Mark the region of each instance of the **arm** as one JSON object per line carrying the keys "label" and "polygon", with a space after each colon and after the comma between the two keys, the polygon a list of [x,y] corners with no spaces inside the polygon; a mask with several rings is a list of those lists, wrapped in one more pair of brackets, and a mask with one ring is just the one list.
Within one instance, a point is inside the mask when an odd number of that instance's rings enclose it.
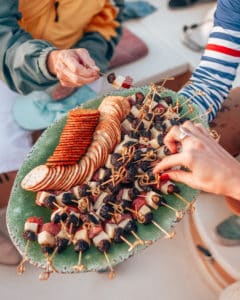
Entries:
{"label": "arm", "polygon": [[50,43],[39,40],[33,40],[32,37],[18,26],[18,21],[21,16],[18,10],[18,0],[12,0],[7,1],[3,0],[0,0],[0,42],[1,46],[0,51],[0,79],[6,82],[11,89],[21,93],[28,93],[36,89],[44,89],[49,87],[49,86],[57,81],[56,77],[51,75],[48,71],[46,64],[46,60],[49,52],[55,48]]}
{"label": "arm", "polygon": [[237,68],[240,62],[240,27],[239,23],[240,17],[240,2],[236,0],[219,0],[217,8],[215,13],[214,26],[209,38],[206,48],[199,65],[194,72],[190,80],[192,82],[183,88],[180,92],[183,95],[188,98],[194,95],[194,91],[198,90],[202,91],[206,94],[203,96],[195,96],[193,102],[200,106],[206,111],[212,104],[213,110],[208,119],[211,120],[215,117],[216,112],[220,109],[223,101],[227,96],[232,86],[232,83],[235,78]]}
{"label": "arm", "polygon": [[[6,82],[11,89],[20,93],[26,94],[38,89],[45,89],[51,86],[59,80],[63,85],[73,87],[79,86],[95,81],[99,76],[99,70],[85,49],[67,50],[58,50],[49,43],[42,40],[33,39],[31,35],[19,28],[18,21],[21,16],[18,10],[18,0],[12,0],[7,1],[0,0],[0,79]],[[90,66],[93,68],[88,68],[84,66]]]}
{"label": "arm", "polygon": [[[154,173],[163,172],[163,171],[169,175],[172,180],[184,183],[194,188],[212,193],[231,197],[240,201],[240,163],[236,160],[227,152],[210,136],[208,131],[201,124],[194,125],[188,121],[181,126],[190,134],[182,140],[179,138],[180,134],[179,127],[176,126],[172,128],[166,136],[164,142],[169,149],[174,154],[166,157],[154,167]],[[181,166],[187,168],[189,171],[179,170],[169,170],[171,167]],[[176,153],[176,143],[181,143],[182,148],[180,153]]]}

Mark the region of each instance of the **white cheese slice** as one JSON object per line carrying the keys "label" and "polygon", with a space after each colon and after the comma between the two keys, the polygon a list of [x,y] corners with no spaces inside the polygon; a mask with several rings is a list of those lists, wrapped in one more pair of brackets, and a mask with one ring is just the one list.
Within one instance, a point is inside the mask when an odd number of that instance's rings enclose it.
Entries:
{"label": "white cheese slice", "polygon": [[93,238],[93,242],[96,247],[97,247],[102,240],[108,240],[110,243],[110,239],[108,235],[103,231],[100,232],[100,233]]}
{"label": "white cheese slice", "polygon": [[44,231],[38,234],[38,243],[41,245],[48,245],[52,247],[55,245],[55,237],[46,231]]}
{"label": "white cheese slice", "polygon": [[38,224],[36,223],[26,222],[24,225],[24,230],[27,231],[31,231],[35,233],[37,233],[38,229]]}

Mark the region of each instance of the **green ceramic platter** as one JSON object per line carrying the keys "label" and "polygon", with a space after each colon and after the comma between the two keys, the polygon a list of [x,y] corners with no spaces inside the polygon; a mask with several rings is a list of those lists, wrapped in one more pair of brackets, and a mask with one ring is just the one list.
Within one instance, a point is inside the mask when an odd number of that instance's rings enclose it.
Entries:
{"label": "green ceramic platter", "polygon": [[[28,172],[36,166],[45,163],[47,159],[52,153],[58,143],[61,132],[66,122],[66,117],[64,117],[55,122],[45,131],[31,150],[19,171],[16,178],[12,191],[7,212],[7,223],[11,238],[22,255],[24,251],[26,243],[22,235],[25,221],[30,216],[42,216],[45,222],[49,222],[51,211],[46,208],[37,206],[35,202],[36,193],[23,190],[20,185],[21,181]],[[62,273],[73,273],[73,266],[77,264],[78,254],[74,252],[72,244],[61,254],[56,255],[54,259],[54,265],[57,270]],[[107,269],[107,263],[103,254],[92,246],[87,252],[83,254],[82,261],[86,268],[86,271],[99,271]],[[171,232],[176,222],[176,215],[174,211],[166,207],[161,207],[156,211],[154,211],[154,220],[167,232]],[[121,244],[112,244],[109,253],[109,257],[112,264],[115,265],[123,261],[128,258],[136,252],[144,248],[146,246],[139,246],[131,252],[128,251],[128,246],[123,243]],[[26,256],[30,263],[43,268],[46,266],[46,259],[41,250],[37,242],[31,242]],[[144,225],[138,224],[138,234],[144,240],[150,240],[154,241],[165,236],[165,234],[153,225]],[[188,206],[176,197],[172,195],[168,195],[165,197],[170,206],[186,212]],[[191,202],[193,201],[199,192],[181,184],[178,184],[181,190],[181,195]],[[132,88],[128,90],[122,90],[111,93],[113,95],[127,96],[139,92],[147,93],[150,87],[143,87],[141,88]],[[85,108],[97,108],[104,96],[89,101],[82,106]],[[175,102],[178,94],[169,90],[162,91],[162,96],[171,96]],[[195,117],[201,112],[196,108],[190,117]],[[129,236],[128,239],[134,241],[133,237]],[[187,110],[184,107],[182,114]]]}

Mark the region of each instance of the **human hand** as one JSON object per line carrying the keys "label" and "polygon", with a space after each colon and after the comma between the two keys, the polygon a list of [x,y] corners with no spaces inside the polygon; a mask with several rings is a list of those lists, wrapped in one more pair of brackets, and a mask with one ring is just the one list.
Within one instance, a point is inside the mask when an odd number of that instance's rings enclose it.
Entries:
{"label": "human hand", "polygon": [[90,56],[87,50],[82,48],[77,49],[57,50],[51,51],[48,56],[47,65],[49,72],[56,76],[59,80],[62,86],[71,87],[78,87],[87,84],[91,83],[99,78],[99,68],[95,64],[94,60]]}
{"label": "human hand", "polygon": [[[184,183],[194,188],[213,193],[232,197],[240,200],[240,186],[239,182],[240,178],[240,164],[213,139],[203,125],[199,124],[193,125],[189,120],[182,125],[182,128],[189,134],[181,140],[180,135],[181,132],[178,126],[174,126],[165,137],[164,142],[173,155],[168,156],[156,165],[153,171],[155,174],[161,172],[167,173],[172,180]],[[178,170],[169,170],[169,169],[177,166],[181,166],[185,167],[190,171]],[[179,142],[181,145],[181,152],[177,153],[177,149]]]}

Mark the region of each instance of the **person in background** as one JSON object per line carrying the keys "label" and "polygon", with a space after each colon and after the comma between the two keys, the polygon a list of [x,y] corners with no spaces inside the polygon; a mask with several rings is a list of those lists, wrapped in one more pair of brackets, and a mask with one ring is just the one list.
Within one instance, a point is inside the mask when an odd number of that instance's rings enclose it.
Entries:
{"label": "person in background", "polygon": [[45,90],[57,85],[52,94],[53,98],[57,100],[61,99],[72,93],[75,88],[94,82],[99,78],[101,72],[106,72],[111,58],[122,33],[121,21],[124,4],[123,0],[110,1],[106,0],[76,0],[72,1],[66,0],[46,0],[38,1],[16,0],[10,1],[0,0],[0,83],[2,98],[0,113],[1,118],[0,133],[0,249],[0,263],[9,264],[16,264],[20,257],[8,239],[5,218],[5,213],[11,187],[18,169],[31,146],[30,134],[18,127],[13,118],[11,112],[15,94],[7,89],[6,84],[12,91],[22,94],[27,94],[37,90]]}

